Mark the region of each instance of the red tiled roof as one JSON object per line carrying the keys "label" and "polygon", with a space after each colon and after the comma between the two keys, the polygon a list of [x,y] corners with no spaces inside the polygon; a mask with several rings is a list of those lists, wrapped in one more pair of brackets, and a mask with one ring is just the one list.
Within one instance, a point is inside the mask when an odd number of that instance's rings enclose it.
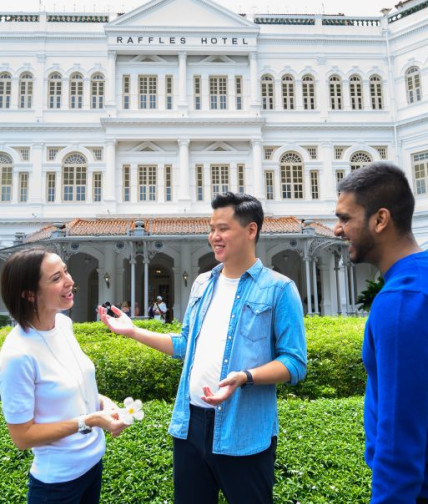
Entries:
{"label": "red tiled roof", "polygon": [[[154,236],[181,235],[206,235],[209,231],[209,224],[210,220],[208,217],[192,218],[182,217],[184,218],[149,218],[131,219],[119,218],[97,219],[75,219],[64,224],[62,229],[65,237],[82,236],[123,236],[132,235],[136,227],[136,222],[141,221],[147,233]],[[334,237],[333,230],[318,222],[312,222],[306,226],[295,217],[266,217],[262,229],[262,234],[282,234],[301,233],[303,227],[314,227],[316,236]],[[24,243],[29,243],[53,238],[52,234],[59,229],[54,225],[48,225],[29,235],[24,239]]]}

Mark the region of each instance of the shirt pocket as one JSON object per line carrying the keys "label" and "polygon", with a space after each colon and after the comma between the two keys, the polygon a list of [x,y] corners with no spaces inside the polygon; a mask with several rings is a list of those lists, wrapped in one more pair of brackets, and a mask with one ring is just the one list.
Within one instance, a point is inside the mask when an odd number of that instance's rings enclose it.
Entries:
{"label": "shirt pocket", "polygon": [[267,304],[249,302],[245,302],[241,315],[240,328],[240,332],[242,336],[252,341],[258,341],[264,339],[269,338],[271,333],[272,311],[272,306]]}

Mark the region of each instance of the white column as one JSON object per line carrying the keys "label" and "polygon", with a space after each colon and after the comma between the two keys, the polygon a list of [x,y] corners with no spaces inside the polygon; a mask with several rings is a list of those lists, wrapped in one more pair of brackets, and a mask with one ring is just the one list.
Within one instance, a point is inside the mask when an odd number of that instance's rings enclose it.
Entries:
{"label": "white column", "polygon": [[90,99],[91,87],[91,83],[90,78],[84,78],[83,81],[83,110],[88,110],[91,108]]}
{"label": "white column", "polygon": [[[149,274],[149,260],[148,255],[145,254],[143,259],[144,265],[144,302],[145,304],[144,309],[144,313],[145,317],[148,317],[148,308],[151,301],[148,294],[149,288],[148,280]],[[145,250],[147,246],[147,242],[145,240],[144,244]]]}
{"label": "white column", "polygon": [[201,75],[201,110],[204,111],[209,111],[210,109],[210,97],[209,80],[208,76],[204,75]]}
{"label": "white column", "polygon": [[350,89],[349,80],[342,80],[342,90],[343,110],[349,111],[352,110],[351,104],[350,93]]}
{"label": "white column", "polygon": [[[190,277],[192,269],[191,260],[191,248],[189,243],[183,243],[181,247],[180,270],[181,270],[178,279],[177,279],[181,286],[180,293],[180,298],[182,310],[182,317],[184,314],[184,310],[189,296],[192,283]],[[189,277],[186,284],[183,278],[183,273],[186,272]]]}
{"label": "white column", "polygon": [[107,87],[106,106],[109,107],[115,108],[115,99],[116,81],[115,83],[116,75],[116,51],[108,51],[108,68],[107,83]]}
{"label": "white column", "polygon": [[178,139],[179,149],[179,171],[180,177],[179,196],[179,200],[190,201],[189,173],[189,151],[190,139]]}
{"label": "white column", "polygon": [[336,188],[336,178],[333,167],[333,160],[332,155],[333,149],[331,143],[326,142],[321,144],[321,152],[320,158],[323,162],[323,166],[320,175],[320,190],[323,200],[336,201],[337,197]]}
{"label": "white column", "polygon": [[319,71],[320,78],[315,84],[316,108],[320,111],[321,115],[320,119],[326,120],[328,117],[328,113],[330,109],[330,101],[329,84],[328,77],[326,71],[326,59],[323,57],[319,57],[317,60]]}
{"label": "white column", "polygon": [[274,81],[274,110],[279,111],[283,110],[282,97],[282,90],[281,79],[277,77]]}
{"label": "white column", "polygon": [[138,75],[134,74],[130,74],[130,110],[138,110],[139,106],[139,82]]}
{"label": "white column", "polygon": [[164,74],[158,74],[158,101],[159,99],[158,106],[158,110],[165,111],[166,109],[166,98],[165,100],[166,95],[165,90],[166,92],[165,85],[166,80]]}
{"label": "white column", "polygon": [[106,202],[115,202],[116,200],[115,187],[116,189],[116,181],[115,177],[116,173],[116,161],[115,144],[115,140],[111,139],[108,139],[105,147],[106,171],[104,180],[103,184],[104,200]]}
{"label": "white column", "polygon": [[258,139],[251,139],[252,150],[253,172],[253,195],[257,198],[264,201],[263,183],[262,162],[263,151],[262,148],[262,141]]}
{"label": "white column", "polygon": [[135,272],[136,266],[136,261],[134,249],[134,243],[132,242],[130,243],[131,253],[130,259],[131,281],[131,300],[130,298],[131,306],[131,317],[135,317],[135,280],[136,276]]}
{"label": "white column", "polygon": [[11,202],[15,203],[19,203],[19,171],[17,170],[13,170],[12,177],[12,189]]}
{"label": "white column", "polygon": [[366,110],[371,110],[371,105],[370,86],[370,81],[365,79],[363,82],[363,108]]}
{"label": "white column", "polygon": [[305,264],[306,289],[307,307],[307,313],[308,315],[312,315],[311,285],[310,262],[310,258],[306,255],[306,251],[303,259]]}
{"label": "white column", "polygon": [[313,273],[313,277],[314,297],[314,306],[315,304],[314,312],[315,314],[319,314],[318,293],[317,276],[316,263],[317,261],[315,257],[312,260]]}
{"label": "white column", "polygon": [[47,101],[47,81],[45,78],[45,61],[46,57],[44,53],[38,53],[35,68],[35,75],[39,76],[34,83],[34,101],[35,117],[40,119],[43,115],[43,111],[46,105]]}
{"label": "white column", "polygon": [[351,308],[352,314],[356,315],[356,309],[355,302],[356,304],[355,295],[355,290],[354,275],[355,265],[352,263],[350,263],[350,268],[349,275],[350,279],[351,299]]}
{"label": "white column", "polygon": [[67,77],[63,76],[62,83],[62,89],[61,94],[62,92],[61,101],[61,109],[64,110],[69,110],[70,106],[70,82],[69,77]]}
{"label": "white column", "polygon": [[304,110],[303,105],[303,93],[302,80],[300,79],[295,79],[294,84],[294,101],[296,111],[300,111]]}
{"label": "white column", "polygon": [[[112,248],[105,247],[104,250],[104,268],[99,269],[99,292],[104,294],[101,297],[102,302],[110,301],[112,304],[120,300],[115,299],[116,291],[116,281],[117,269],[115,263],[115,253]],[[109,284],[107,285],[105,278],[106,273],[109,275]]]}
{"label": "white column", "polygon": [[12,77],[12,84],[11,82],[12,87],[11,104],[10,109],[14,110],[18,109],[18,96],[20,95],[19,88],[19,78],[17,77]]}
{"label": "white column", "polygon": [[42,169],[43,159],[42,161],[44,143],[37,143],[32,145],[31,154],[33,162],[33,169],[29,185],[29,203],[32,204],[38,203],[39,204],[43,202],[42,193]]}
{"label": "white column", "polygon": [[233,111],[236,110],[236,97],[235,80],[235,76],[233,75],[229,75],[228,78],[228,103],[227,105],[229,110]]}
{"label": "white column", "polygon": [[346,309],[346,314],[350,314],[349,292],[349,276],[348,267],[345,261],[346,260],[343,260],[344,270],[345,293]]}
{"label": "white column", "polygon": [[179,98],[178,107],[179,109],[187,111],[188,107],[187,96],[187,54],[184,52],[180,52],[178,56],[179,62]]}
{"label": "white column", "polygon": [[260,109],[259,89],[258,68],[257,55],[253,52],[249,54],[250,74],[250,88],[251,92],[250,97],[250,107]]}
{"label": "white column", "polygon": [[340,258],[337,254],[334,257],[334,262],[335,266],[334,266],[336,285],[336,290],[337,310],[337,314],[340,315],[342,314],[342,306],[341,301],[340,284],[339,273],[340,269],[339,262]]}

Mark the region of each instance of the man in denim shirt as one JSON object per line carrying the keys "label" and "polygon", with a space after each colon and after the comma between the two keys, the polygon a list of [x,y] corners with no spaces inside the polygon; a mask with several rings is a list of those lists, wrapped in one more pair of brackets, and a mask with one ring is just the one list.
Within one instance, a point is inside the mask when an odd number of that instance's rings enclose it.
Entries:
{"label": "man in denim shirt", "polygon": [[217,504],[220,488],[230,504],[268,504],[273,502],[274,465],[278,428],[276,384],[286,382],[295,384],[306,376],[306,348],[301,301],[294,283],[289,279],[263,266],[254,253],[263,222],[263,210],[259,200],[249,195],[227,193],[218,196],[212,201],[213,212],[210,224],[209,241],[220,264],[210,272],[199,275],[193,285],[180,334],[163,335],[134,327],[127,317],[109,318],[101,308],[100,317],[111,329],[173,356],[185,360],[169,431],[174,439],[174,483],[176,504]]}

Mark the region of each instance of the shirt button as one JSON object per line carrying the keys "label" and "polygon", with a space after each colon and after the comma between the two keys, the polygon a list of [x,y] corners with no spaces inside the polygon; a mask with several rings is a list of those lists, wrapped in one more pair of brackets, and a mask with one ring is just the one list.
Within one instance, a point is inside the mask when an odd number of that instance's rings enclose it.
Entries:
{"label": "shirt button", "polygon": [[235,314],[232,314],[232,318],[235,318]]}
{"label": "shirt button", "polygon": [[240,299],[240,295],[237,295],[237,299]]}
{"label": "shirt button", "polygon": [[227,363],[228,361],[228,359],[225,359],[224,362]]}
{"label": "shirt button", "polygon": [[230,336],[227,338],[230,340],[233,338]]}
{"label": "shirt button", "polygon": [[222,407],[220,406],[217,408],[220,412],[222,409]]}

